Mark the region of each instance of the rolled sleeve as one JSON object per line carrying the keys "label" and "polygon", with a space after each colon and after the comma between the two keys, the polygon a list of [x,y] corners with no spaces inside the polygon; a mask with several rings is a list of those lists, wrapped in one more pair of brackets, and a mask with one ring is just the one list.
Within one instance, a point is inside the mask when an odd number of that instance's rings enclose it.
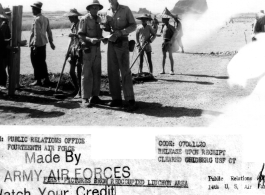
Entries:
{"label": "rolled sleeve", "polygon": [[86,29],[85,20],[83,17],[80,21],[79,28],[77,34],[79,35],[86,36]]}
{"label": "rolled sleeve", "polygon": [[136,30],[137,26],[136,22],[133,15],[131,11],[127,6],[126,9],[126,19],[128,24],[126,28],[122,30],[121,29],[122,35],[127,35],[131,33]]}

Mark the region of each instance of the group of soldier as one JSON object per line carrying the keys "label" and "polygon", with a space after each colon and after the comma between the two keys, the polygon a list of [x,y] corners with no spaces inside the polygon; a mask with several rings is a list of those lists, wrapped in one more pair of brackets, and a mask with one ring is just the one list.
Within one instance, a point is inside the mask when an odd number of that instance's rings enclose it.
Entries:
{"label": "group of soldier", "polygon": [[[79,19],[80,14],[76,9],[72,9],[66,15],[72,24],[70,35],[71,41],[68,51],[70,67],[70,75],[75,88],[73,95],[77,98],[81,98],[83,107],[91,107],[95,104],[105,104],[99,97],[101,81],[101,51],[100,47],[101,43],[108,44],[107,61],[109,84],[110,92],[112,100],[107,106],[114,107],[123,107],[123,104],[121,92],[123,91],[124,98],[126,102],[125,110],[133,111],[137,108],[136,104],[134,92],[131,72],[129,64],[129,42],[128,35],[136,30],[136,45],[140,53],[140,65],[139,69],[142,73],[144,52],[146,53],[148,61],[150,73],[153,73],[153,69],[151,55],[152,51],[151,44],[156,37],[158,26],[158,22],[156,18],[152,19],[150,15],[144,14],[136,19],[141,20],[142,24],[137,27],[135,19],[129,7],[119,4],[117,0],[109,0],[110,6],[106,14],[105,20],[97,13],[104,8],[98,0],[93,0],[86,8],[89,13]],[[46,44],[49,43],[51,48],[55,49],[51,30],[48,18],[42,15],[42,2],[37,2],[32,5],[32,12],[35,17],[32,27],[29,44],[31,51],[31,61],[33,66],[35,82],[31,83],[32,86],[41,85],[49,85],[50,81],[48,75],[46,60]],[[162,31],[164,41],[162,47],[163,55],[162,70],[161,74],[165,74],[165,64],[166,54],[168,51],[171,64],[171,70],[170,74],[174,75],[174,63],[172,55],[172,41],[175,28],[169,24],[170,13],[162,17],[163,26]],[[177,23],[179,28],[181,28],[180,20],[177,16],[171,15]],[[103,30],[111,34],[106,38],[103,37]],[[180,33],[182,37],[182,30],[178,29]],[[75,73],[77,67],[77,77]],[[151,25],[147,24],[152,21]],[[4,71],[0,70],[1,74]],[[122,85],[119,81],[122,80]],[[184,52],[182,45],[182,52]]]}

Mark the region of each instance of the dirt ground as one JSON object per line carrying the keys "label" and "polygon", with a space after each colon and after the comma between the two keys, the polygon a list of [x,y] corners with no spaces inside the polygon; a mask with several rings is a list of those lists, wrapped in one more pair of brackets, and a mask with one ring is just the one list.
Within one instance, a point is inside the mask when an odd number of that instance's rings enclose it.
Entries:
{"label": "dirt ground", "polygon": [[[174,126],[201,127],[209,126],[217,118],[223,114],[223,108],[229,103],[238,101],[244,97],[248,96],[255,86],[256,82],[253,80],[246,89],[230,88],[227,83],[228,78],[227,69],[227,64],[233,56],[245,44],[244,30],[246,33],[248,42],[250,42],[251,28],[251,22],[237,22],[223,27],[219,29],[204,40],[191,47],[185,47],[185,54],[179,53],[174,54],[175,66],[175,75],[169,75],[170,66],[168,58],[166,65],[166,75],[160,75],[162,57],[161,48],[162,38],[158,36],[152,45],[153,49],[153,53],[154,75],[157,81],[138,83],[134,84],[135,96],[139,109],[132,113],[125,112],[123,109],[110,108],[106,106],[95,106],[92,108],[81,108],[81,100],[77,100],[70,98],[63,100],[52,97],[55,85],[55,78],[54,85],[50,88],[39,88],[29,87],[28,84],[33,72],[29,55],[30,55],[29,48],[22,48],[21,69],[22,78],[24,78],[25,87],[17,91],[17,95],[13,97],[8,97],[5,91],[0,91],[0,125],[76,125],[111,126],[147,126],[170,127]],[[61,70],[68,41],[67,34],[68,30],[53,30],[56,50],[54,51],[47,47],[47,61],[50,77],[56,76]],[[107,71],[106,60],[107,47],[103,44],[102,49],[102,74],[106,75]],[[105,85],[108,82],[103,82],[102,87],[102,92],[100,98],[107,103],[111,98]],[[71,85],[66,78],[64,90],[71,90]],[[138,68],[136,64],[131,71],[137,74]],[[29,37],[29,32],[23,32],[23,38]],[[65,72],[69,72],[69,65],[67,65]],[[133,39],[136,35],[133,33],[130,37]],[[148,70],[146,64],[144,71]],[[183,41],[185,43],[185,37]]]}

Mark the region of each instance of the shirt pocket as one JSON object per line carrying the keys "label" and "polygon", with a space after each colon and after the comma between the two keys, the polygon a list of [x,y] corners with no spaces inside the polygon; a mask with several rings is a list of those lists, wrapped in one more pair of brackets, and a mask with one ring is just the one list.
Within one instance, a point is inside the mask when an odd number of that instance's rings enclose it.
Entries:
{"label": "shirt pocket", "polygon": [[125,28],[126,24],[126,19],[120,16],[118,16],[117,19],[117,26],[120,28]]}

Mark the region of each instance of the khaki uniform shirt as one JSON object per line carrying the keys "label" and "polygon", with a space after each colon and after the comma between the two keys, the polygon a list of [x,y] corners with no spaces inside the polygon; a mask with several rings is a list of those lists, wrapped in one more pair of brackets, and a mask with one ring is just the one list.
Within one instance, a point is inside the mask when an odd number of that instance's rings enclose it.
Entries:
{"label": "khaki uniform shirt", "polygon": [[[154,29],[149,25],[146,25],[145,28],[142,24],[140,25],[139,26],[136,31],[136,40],[137,44],[140,44],[140,46],[143,46],[146,41],[150,39],[151,35],[153,35],[152,40],[151,38],[152,43],[153,41],[156,37],[156,33]],[[152,51],[151,46],[150,44],[147,44],[145,48],[145,51],[149,52]]]}
{"label": "khaki uniform shirt", "polygon": [[111,31],[113,32],[117,30],[120,30],[123,36],[128,36],[129,34],[130,33],[136,30],[137,25],[133,15],[129,7],[122,5],[118,5],[118,7],[116,11],[114,13],[110,7],[107,11],[107,15],[106,28],[105,30],[107,31]]}
{"label": "khaki uniform shirt", "polygon": [[[49,39],[49,42],[53,42],[52,32],[50,27],[48,18],[47,18],[41,14],[38,14],[35,18],[33,23],[32,26],[30,38],[30,46],[36,46],[38,47],[46,45],[48,43],[48,39]],[[47,40],[46,32],[48,34],[48,38]]]}
{"label": "khaki uniform shirt", "polygon": [[[98,15],[95,20],[90,13],[89,13],[82,17],[82,19],[80,21],[78,33],[79,35],[83,35],[90,38],[102,38],[102,29],[100,27],[101,19]],[[91,46],[93,46],[92,43]]]}

